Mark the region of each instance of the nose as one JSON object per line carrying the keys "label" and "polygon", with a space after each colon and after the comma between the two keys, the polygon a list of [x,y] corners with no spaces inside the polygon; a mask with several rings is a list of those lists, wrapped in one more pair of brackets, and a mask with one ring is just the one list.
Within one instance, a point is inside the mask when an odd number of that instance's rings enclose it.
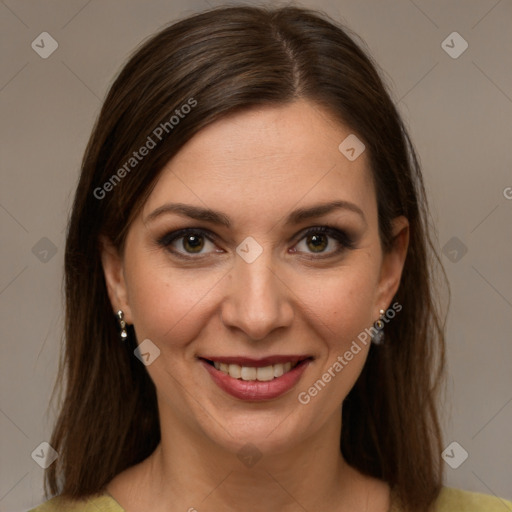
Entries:
{"label": "nose", "polygon": [[229,280],[228,290],[221,309],[221,318],[225,326],[243,331],[248,338],[255,341],[261,340],[269,336],[274,330],[291,325],[293,314],[292,299],[293,295],[291,288],[272,266],[269,251],[264,251],[253,263],[248,263],[241,258],[237,256],[233,268],[228,276]]}

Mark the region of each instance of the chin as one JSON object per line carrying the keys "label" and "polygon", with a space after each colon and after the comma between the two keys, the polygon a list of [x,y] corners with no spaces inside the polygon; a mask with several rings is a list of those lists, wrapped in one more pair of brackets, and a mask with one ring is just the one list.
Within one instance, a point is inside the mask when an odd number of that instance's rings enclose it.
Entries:
{"label": "chin", "polygon": [[304,421],[300,420],[296,414],[281,409],[281,414],[271,411],[230,412],[226,414],[216,415],[214,420],[205,424],[203,420],[200,428],[207,437],[221,449],[231,453],[239,458],[245,455],[249,456],[254,452],[253,456],[284,452],[294,448],[307,437],[307,432],[304,428]]}

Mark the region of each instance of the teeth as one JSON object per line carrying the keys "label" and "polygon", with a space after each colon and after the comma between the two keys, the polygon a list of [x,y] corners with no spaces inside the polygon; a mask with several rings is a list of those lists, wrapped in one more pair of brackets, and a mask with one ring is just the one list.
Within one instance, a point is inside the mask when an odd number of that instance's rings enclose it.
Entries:
{"label": "teeth", "polygon": [[269,381],[279,377],[288,372],[298,364],[298,362],[293,363],[289,362],[282,364],[271,365],[264,367],[252,367],[242,366],[235,364],[228,364],[215,361],[213,363],[215,368],[229,375],[233,378],[240,379],[246,381]]}
{"label": "teeth", "polygon": [[268,381],[273,379],[274,377],[274,370],[273,366],[267,366],[265,367],[261,367],[257,368],[256,377],[258,381]]}
{"label": "teeth", "polygon": [[257,376],[257,369],[253,367],[248,367],[242,366],[241,369],[241,379],[247,381],[252,380],[256,380]]}
{"label": "teeth", "polygon": [[238,365],[234,364],[230,364],[229,367],[229,375],[234,378],[238,378],[237,379],[241,378],[241,367]]}
{"label": "teeth", "polygon": [[276,378],[279,377],[284,374],[284,368],[283,364],[277,364],[273,366],[274,377]]}

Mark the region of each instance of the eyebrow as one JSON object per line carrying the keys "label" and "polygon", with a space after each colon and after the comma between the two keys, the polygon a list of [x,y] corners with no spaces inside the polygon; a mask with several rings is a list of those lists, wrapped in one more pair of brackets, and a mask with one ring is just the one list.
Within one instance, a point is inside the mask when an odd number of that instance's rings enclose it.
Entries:
{"label": "eyebrow", "polygon": [[[207,208],[181,203],[167,203],[157,208],[146,217],[145,222],[149,222],[165,214],[173,213],[192,218],[197,220],[227,227],[231,227],[231,221],[224,213]],[[347,210],[356,213],[361,217],[365,224],[367,224],[365,216],[362,210],[356,204],[343,200],[338,200],[330,202],[314,205],[309,207],[296,209],[286,217],[285,225],[297,224],[306,220],[327,215],[332,212],[338,210]]]}

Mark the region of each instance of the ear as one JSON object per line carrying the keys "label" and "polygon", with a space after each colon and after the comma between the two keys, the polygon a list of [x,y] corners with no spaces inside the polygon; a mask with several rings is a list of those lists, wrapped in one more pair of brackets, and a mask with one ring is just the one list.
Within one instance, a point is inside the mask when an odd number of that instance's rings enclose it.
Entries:
{"label": "ear", "polygon": [[124,275],[124,266],[122,257],[112,243],[107,237],[100,236],[101,259],[109,298],[115,314],[119,310],[123,310],[125,322],[129,324],[133,323],[131,312],[129,305],[126,285]]}
{"label": "ear", "polygon": [[[392,220],[392,247],[386,252],[383,255],[379,280],[376,306],[379,310],[388,308],[393,298],[399,287],[402,273],[407,253],[409,242],[409,221],[403,216],[399,216]],[[380,315],[377,313],[376,318]]]}

